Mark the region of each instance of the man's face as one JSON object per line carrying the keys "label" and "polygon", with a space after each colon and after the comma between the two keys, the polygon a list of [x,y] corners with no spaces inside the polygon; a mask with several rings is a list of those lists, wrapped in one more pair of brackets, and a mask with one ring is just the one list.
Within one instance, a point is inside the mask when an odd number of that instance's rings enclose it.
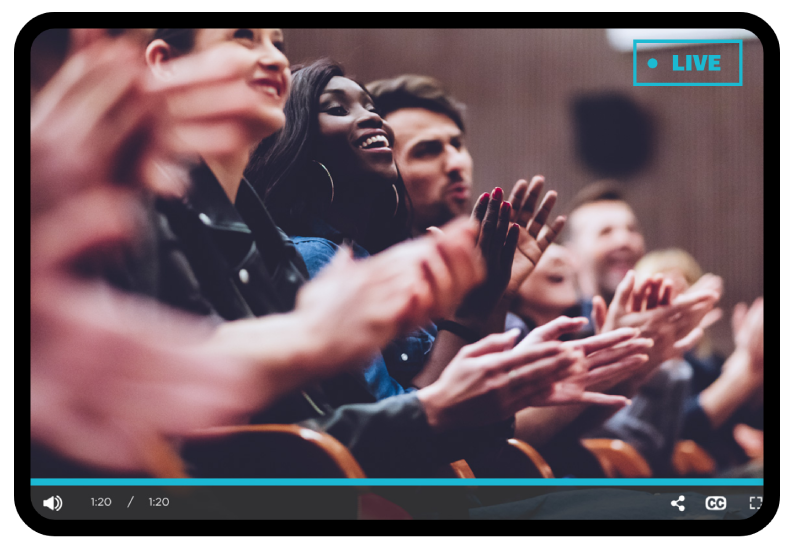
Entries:
{"label": "man's face", "polygon": [[473,162],[464,142],[463,134],[457,125],[448,116],[420,108],[404,108],[391,113],[385,118],[395,132],[394,154],[414,208],[414,219],[413,226],[416,233],[422,233],[428,226],[440,226],[452,219],[469,212],[472,187]]}
{"label": "man's face", "polygon": [[644,254],[645,249],[644,240],[633,212],[624,201],[600,201],[579,207],[570,216],[571,235],[568,245],[576,257],[579,269],[578,279],[583,295],[600,294],[608,300],[613,296],[617,286],[626,274]]}

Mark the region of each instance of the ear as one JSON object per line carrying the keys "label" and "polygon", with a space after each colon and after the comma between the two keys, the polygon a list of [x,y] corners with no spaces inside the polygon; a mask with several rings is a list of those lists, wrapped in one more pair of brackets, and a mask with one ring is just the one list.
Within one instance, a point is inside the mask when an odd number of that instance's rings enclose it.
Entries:
{"label": "ear", "polygon": [[167,62],[171,61],[173,57],[171,46],[161,39],[156,39],[149,43],[146,49],[145,55],[146,61],[148,65],[157,77],[168,79],[172,76],[172,71]]}

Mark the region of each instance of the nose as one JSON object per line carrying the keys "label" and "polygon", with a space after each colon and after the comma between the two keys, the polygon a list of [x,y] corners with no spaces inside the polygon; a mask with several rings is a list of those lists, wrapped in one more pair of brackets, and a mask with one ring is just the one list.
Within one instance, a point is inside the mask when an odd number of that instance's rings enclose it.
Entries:
{"label": "nose", "polygon": [[631,249],[637,235],[626,227],[618,227],[614,232],[612,236],[613,243],[615,247],[630,247]]}
{"label": "nose", "polygon": [[262,53],[258,60],[258,64],[264,69],[271,72],[281,73],[287,70],[289,66],[289,62],[286,56],[275,45],[270,42],[262,48]]}
{"label": "nose", "polygon": [[465,148],[460,149],[448,144],[445,148],[446,155],[445,158],[445,171],[447,174],[456,173],[460,175],[464,174],[469,166],[471,159],[469,154]]}
{"label": "nose", "polygon": [[373,128],[378,129],[387,127],[387,125],[379,114],[368,110],[362,107],[360,109],[361,112],[358,116],[357,124],[359,128]]}

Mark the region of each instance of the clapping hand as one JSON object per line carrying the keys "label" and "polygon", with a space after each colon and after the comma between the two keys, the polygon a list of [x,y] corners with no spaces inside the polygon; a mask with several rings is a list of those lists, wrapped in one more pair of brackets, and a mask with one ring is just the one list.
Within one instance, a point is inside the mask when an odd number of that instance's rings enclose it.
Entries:
{"label": "clapping hand", "polygon": [[510,221],[519,225],[520,230],[510,278],[507,290],[510,294],[514,294],[531,273],[546,249],[555,239],[564,227],[566,220],[565,216],[557,216],[552,225],[546,224],[557,198],[557,193],[553,191],[548,191],[538,209],[536,208],[538,200],[544,186],[544,176],[535,176],[528,182],[524,180],[519,180],[512,189]]}

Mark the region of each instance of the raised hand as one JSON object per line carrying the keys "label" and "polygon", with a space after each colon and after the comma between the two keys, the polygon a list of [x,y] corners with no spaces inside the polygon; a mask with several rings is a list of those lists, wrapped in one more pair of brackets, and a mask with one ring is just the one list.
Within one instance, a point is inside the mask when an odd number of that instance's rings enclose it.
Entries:
{"label": "raised hand", "polygon": [[531,345],[547,341],[557,340],[564,335],[577,332],[583,328],[588,322],[586,318],[582,317],[577,317],[573,318],[565,316],[559,316],[559,317],[541,326],[535,328],[519,343],[518,348],[525,348],[526,345]]}
{"label": "raised hand", "polygon": [[[605,394],[586,390],[605,381],[624,378],[637,370],[648,359],[642,352],[652,344],[650,340],[635,339],[635,330],[621,330],[582,343],[550,341],[512,348],[519,331],[512,330],[503,334],[491,335],[472,345],[462,348],[437,381],[419,391],[419,396],[432,427],[439,431],[486,424],[503,419],[526,407],[574,404],[596,404],[619,407],[628,403],[625,397]],[[589,350],[589,356],[584,356],[584,350]]]}
{"label": "raised hand", "polygon": [[[583,339],[565,342],[564,344],[582,349],[586,356],[588,371],[569,378],[565,383],[549,392],[547,396],[537,400],[537,406],[576,403],[595,398],[595,402],[601,403],[605,400],[615,405],[620,399],[613,401],[593,395],[582,395],[587,388],[599,391],[604,391],[636,374],[648,360],[646,354],[654,345],[653,340],[639,337],[639,331],[632,328],[621,328]],[[585,318],[571,318],[563,316],[533,330],[515,349],[524,349],[541,342],[554,340],[565,334],[577,332],[587,323]]]}
{"label": "raised hand", "polygon": [[510,351],[518,334],[518,329],[502,334],[493,334],[471,345],[463,347],[445,369],[437,381],[419,391],[418,395],[432,428],[437,432],[483,425],[503,420],[528,404],[528,399],[556,380],[569,374],[573,365],[583,362],[583,354],[580,350],[568,348],[558,342],[546,342],[523,351]]}
{"label": "raised hand", "polygon": [[104,37],[83,49],[69,59],[33,100],[31,110],[31,193],[32,211],[44,210],[61,199],[83,189],[129,180],[131,173],[120,170],[134,168],[155,126],[154,108],[148,101],[141,86],[146,71],[140,49],[125,39],[112,40]]}
{"label": "raised hand", "polygon": [[485,262],[487,273],[485,281],[468,296],[457,312],[457,316],[485,318],[493,309],[505,291],[511,274],[512,265],[519,235],[519,227],[516,223],[509,228],[509,220],[511,208],[510,203],[503,201],[503,192],[501,188],[495,188],[491,195],[484,193],[477,201],[472,214],[471,221],[477,232],[477,250]]}
{"label": "raised hand", "polygon": [[606,309],[605,302],[597,295],[593,300],[593,317],[596,329],[600,331],[608,331],[622,327],[632,327],[640,329],[643,337],[654,339],[654,346],[648,354],[650,358],[649,367],[654,367],[667,360],[681,356],[696,345],[703,335],[703,329],[700,324],[719,299],[719,292],[712,288],[688,291],[671,300],[671,287],[659,276],[648,278],[637,285],[635,281],[635,275],[632,270],[623,279],[619,285],[610,306]]}
{"label": "raised hand", "polygon": [[560,216],[555,219],[552,225],[546,224],[557,197],[556,191],[548,191],[538,209],[536,207],[540,195],[544,186],[544,177],[535,175],[530,182],[521,179],[515,184],[511,194],[511,204],[510,223],[519,225],[520,231],[507,292],[513,294],[530,274],[546,249],[552,243],[563,228],[566,221],[565,216]]}

